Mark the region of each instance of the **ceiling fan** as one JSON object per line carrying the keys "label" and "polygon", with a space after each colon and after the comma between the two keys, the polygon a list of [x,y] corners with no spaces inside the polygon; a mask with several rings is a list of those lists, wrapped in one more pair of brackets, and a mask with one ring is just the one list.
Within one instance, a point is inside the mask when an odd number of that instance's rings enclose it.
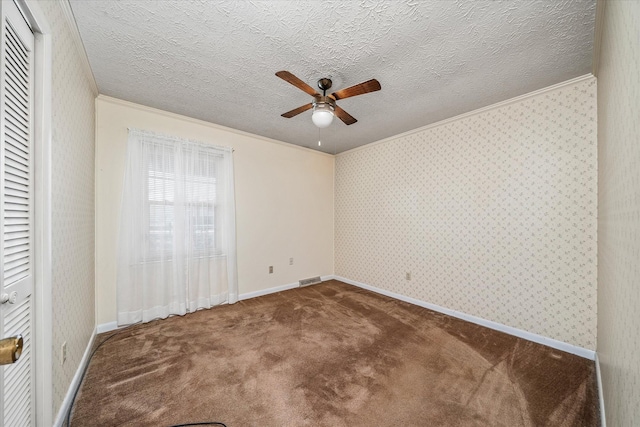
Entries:
{"label": "ceiling fan", "polygon": [[334,115],[341,119],[347,126],[357,122],[357,120],[337,105],[335,101],[380,90],[382,86],[375,78],[362,83],[343,89],[337,91],[329,95],[325,92],[332,87],[332,81],[328,78],[321,78],[317,83],[318,88],[322,91],[322,96],[309,85],[288,71],[280,71],[274,74],[282,79],[302,90],[313,97],[313,101],[283,114],[282,117],[291,118],[303,112],[313,108],[312,121],[317,127],[322,128],[328,127],[332,123]]}

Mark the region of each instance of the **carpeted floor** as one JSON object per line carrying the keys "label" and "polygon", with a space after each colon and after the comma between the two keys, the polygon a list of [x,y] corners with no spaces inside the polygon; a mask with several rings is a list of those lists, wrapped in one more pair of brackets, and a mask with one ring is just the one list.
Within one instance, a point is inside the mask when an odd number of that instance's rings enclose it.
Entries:
{"label": "carpeted floor", "polygon": [[[71,426],[163,426],[202,421],[221,421],[229,427],[275,426],[599,426],[594,362],[335,281],[314,285],[128,328],[117,333],[96,352],[74,405]],[[114,333],[100,334],[98,343]]]}

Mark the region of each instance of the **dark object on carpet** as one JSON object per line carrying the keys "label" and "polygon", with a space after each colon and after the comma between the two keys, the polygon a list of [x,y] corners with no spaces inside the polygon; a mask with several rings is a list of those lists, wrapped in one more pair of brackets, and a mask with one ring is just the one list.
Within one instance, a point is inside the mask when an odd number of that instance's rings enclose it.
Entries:
{"label": "dark object on carpet", "polygon": [[[599,426],[599,415],[594,362],[336,281],[329,281],[318,285],[291,290],[124,329],[102,346],[92,359],[72,413],[71,426],[163,426],[207,420],[224,422],[228,427],[263,426]],[[97,336],[98,344],[114,332]]]}

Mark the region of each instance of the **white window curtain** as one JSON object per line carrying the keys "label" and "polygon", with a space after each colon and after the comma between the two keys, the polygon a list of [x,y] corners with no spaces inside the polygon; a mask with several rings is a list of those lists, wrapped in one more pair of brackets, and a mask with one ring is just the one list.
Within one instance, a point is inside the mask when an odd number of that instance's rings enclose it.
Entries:
{"label": "white window curtain", "polygon": [[235,214],[232,150],[138,130],[130,129],[129,133],[118,247],[117,302],[117,325],[124,325],[177,315],[220,304],[236,302],[238,293],[236,259]]}

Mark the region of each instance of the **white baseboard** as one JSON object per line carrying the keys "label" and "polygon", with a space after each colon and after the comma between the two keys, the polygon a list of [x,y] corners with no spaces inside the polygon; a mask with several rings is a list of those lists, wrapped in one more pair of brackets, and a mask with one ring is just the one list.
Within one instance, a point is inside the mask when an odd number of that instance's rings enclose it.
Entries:
{"label": "white baseboard", "polygon": [[245,293],[239,295],[239,300],[244,300],[261,296],[269,294],[283,291],[299,287],[299,282],[288,284],[274,287],[257,291]]}
{"label": "white baseboard", "polygon": [[601,420],[601,427],[606,427],[605,407],[603,391],[601,373],[599,358],[596,351],[595,357],[595,361],[597,382],[599,403],[600,408]]}
{"label": "white baseboard", "polygon": [[75,393],[80,385],[82,379],[82,375],[88,363],[97,333],[95,329],[94,329],[79,365],[73,378],[69,386],[65,397],[58,412],[54,423],[54,427],[62,427],[64,423]]}
{"label": "white baseboard", "polygon": [[112,322],[105,323],[97,325],[96,330],[98,335],[105,332],[109,332],[115,330],[119,328],[116,321],[112,321]]}
{"label": "white baseboard", "polygon": [[[249,299],[261,296],[288,290],[299,287],[299,283],[298,282],[292,283],[269,288],[257,291],[239,294],[238,299],[243,300]],[[109,322],[97,325],[96,329],[98,334],[115,330],[119,328],[116,321],[111,321],[113,322]],[[333,278],[333,276],[327,276],[325,277]],[[330,280],[326,279],[322,278],[322,280]]]}
{"label": "white baseboard", "polygon": [[[240,294],[239,296],[239,300],[244,300],[261,296],[279,292],[296,288],[300,286],[298,281],[294,283],[286,284],[262,290]],[[321,276],[321,281],[325,281],[335,279],[335,275],[329,275],[325,276]]]}
{"label": "white baseboard", "polygon": [[537,343],[585,358],[595,361],[595,351],[587,349],[519,329],[488,320],[453,310],[420,300],[392,292],[342,277],[338,276],[333,276],[334,279],[384,295],[426,308],[486,327]]}

